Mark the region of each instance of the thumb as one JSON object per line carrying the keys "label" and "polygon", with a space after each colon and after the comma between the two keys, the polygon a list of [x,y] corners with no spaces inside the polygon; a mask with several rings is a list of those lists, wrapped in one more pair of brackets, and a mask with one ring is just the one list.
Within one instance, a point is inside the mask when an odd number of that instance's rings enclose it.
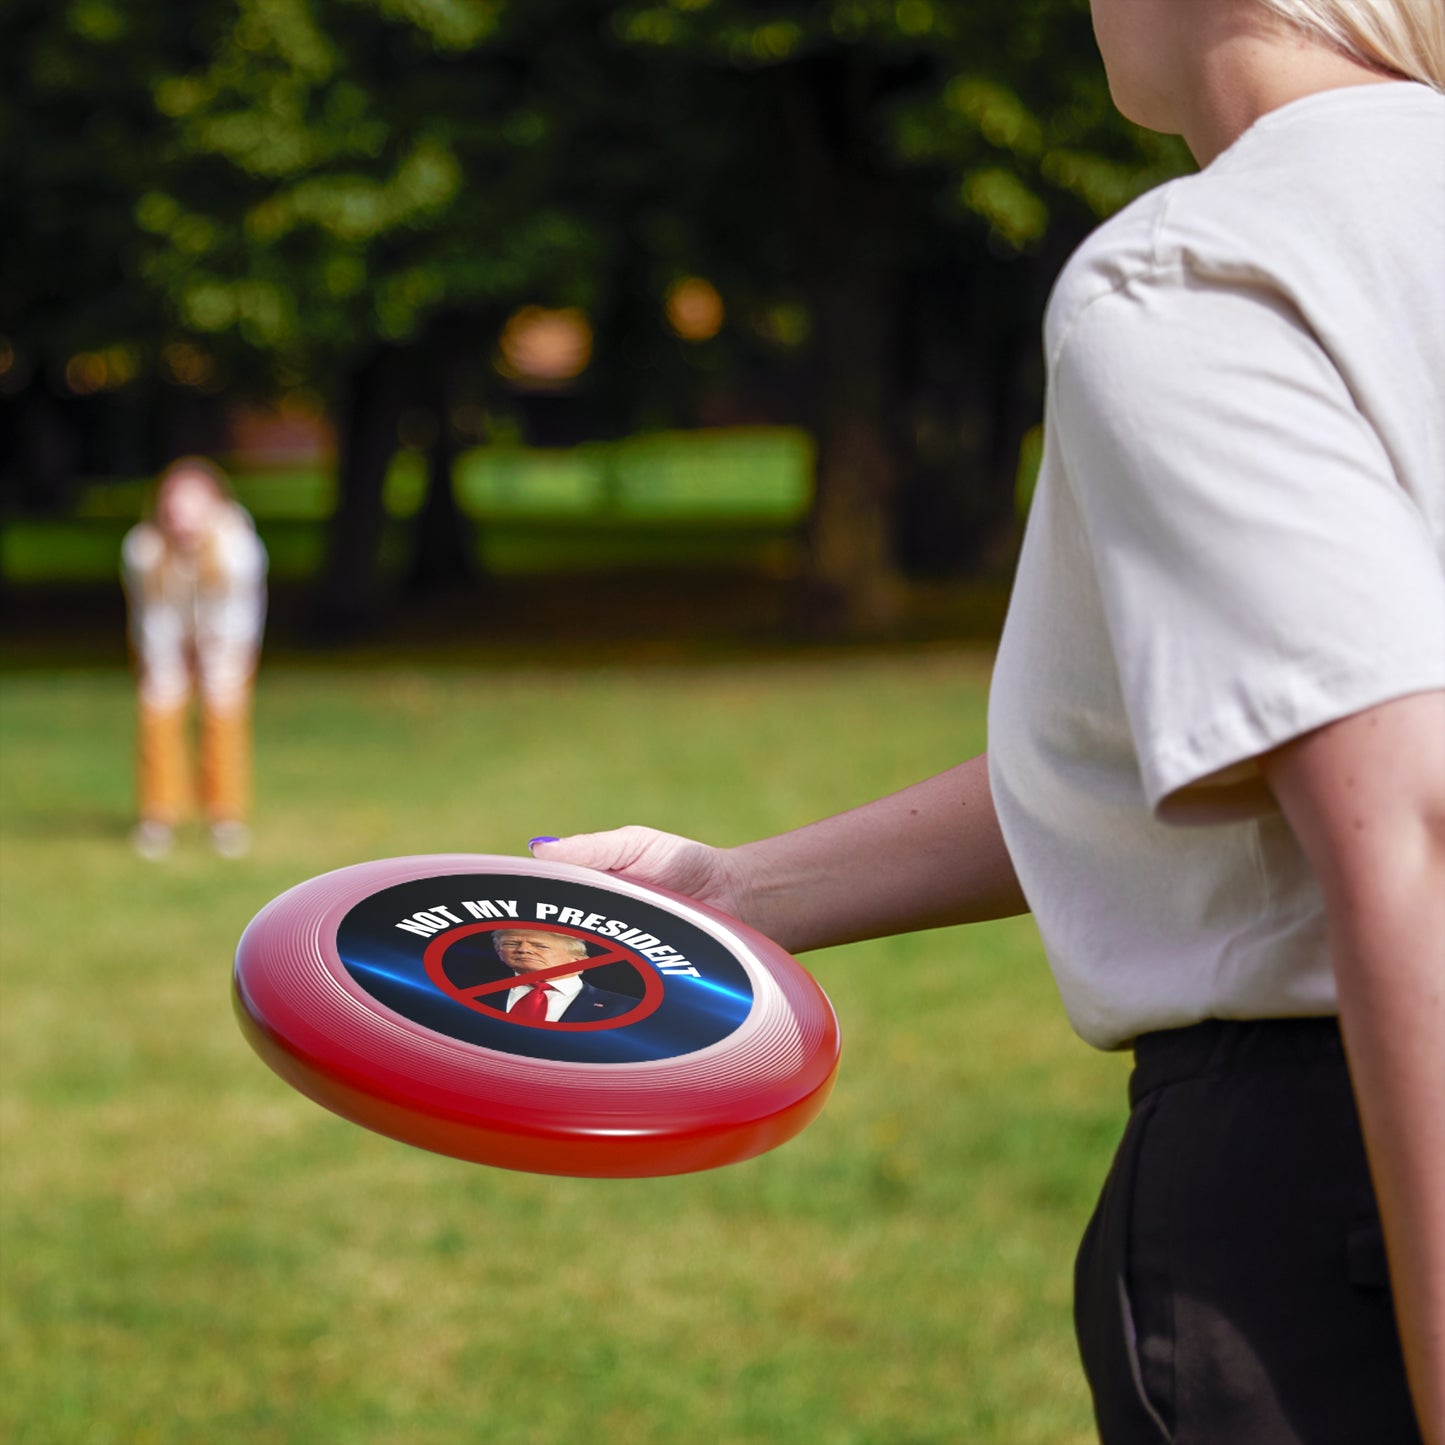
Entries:
{"label": "thumb", "polygon": [[557,861],[604,871],[622,871],[635,862],[640,851],[639,840],[630,835],[643,829],[622,828],[603,832],[575,834],[564,838],[539,837],[531,840],[529,846],[533,856],[544,861]]}

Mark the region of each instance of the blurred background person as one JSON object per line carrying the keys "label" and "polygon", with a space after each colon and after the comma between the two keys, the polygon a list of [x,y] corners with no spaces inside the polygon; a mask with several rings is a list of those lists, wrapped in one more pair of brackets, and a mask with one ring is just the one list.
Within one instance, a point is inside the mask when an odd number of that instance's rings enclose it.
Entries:
{"label": "blurred background person", "polygon": [[[134,527],[122,542],[122,569],[129,611],[129,634],[138,688],[137,778],[139,820],[131,838],[138,854],[153,860],[167,855],[176,829],[198,798],[215,850],[224,857],[241,857],[251,845],[247,822],[251,772],[250,699],[265,617],[267,556],[250,516],[234,498],[223,472],[208,460],[189,456],[170,464],[159,480],[151,516]],[[191,700],[197,693],[200,701],[199,776],[193,783],[189,739]]]}

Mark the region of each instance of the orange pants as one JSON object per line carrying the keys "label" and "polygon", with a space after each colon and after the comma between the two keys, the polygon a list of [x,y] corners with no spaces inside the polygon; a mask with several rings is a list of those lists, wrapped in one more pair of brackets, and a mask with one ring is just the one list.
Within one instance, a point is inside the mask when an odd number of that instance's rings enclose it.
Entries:
{"label": "orange pants", "polygon": [[[137,776],[140,818],[174,827],[192,811],[196,798],[191,767],[189,702],[164,708],[141,702],[138,717]],[[251,700],[249,690],[222,709],[203,700],[200,717],[199,803],[208,824],[244,821],[249,808],[251,779]]]}

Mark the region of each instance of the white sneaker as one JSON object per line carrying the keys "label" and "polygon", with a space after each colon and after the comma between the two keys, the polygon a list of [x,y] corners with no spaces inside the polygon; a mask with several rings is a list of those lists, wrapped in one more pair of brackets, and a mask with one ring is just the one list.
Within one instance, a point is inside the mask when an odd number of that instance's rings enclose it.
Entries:
{"label": "white sneaker", "polygon": [[251,832],[244,823],[232,820],[213,823],[210,828],[210,836],[214,851],[221,857],[232,860],[242,858],[251,850]]}
{"label": "white sneaker", "polygon": [[159,861],[169,855],[173,846],[174,832],[170,825],[151,819],[145,819],[138,823],[131,833],[131,842],[135,852],[142,858],[151,861]]}

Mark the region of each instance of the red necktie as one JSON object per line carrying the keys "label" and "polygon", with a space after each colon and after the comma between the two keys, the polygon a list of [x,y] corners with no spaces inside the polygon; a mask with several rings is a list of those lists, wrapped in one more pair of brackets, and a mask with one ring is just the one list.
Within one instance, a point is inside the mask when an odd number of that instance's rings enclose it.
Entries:
{"label": "red necktie", "polygon": [[528,990],[513,1006],[509,1011],[510,1016],[525,1022],[547,1022],[547,996],[548,986],[545,982],[526,985]]}

